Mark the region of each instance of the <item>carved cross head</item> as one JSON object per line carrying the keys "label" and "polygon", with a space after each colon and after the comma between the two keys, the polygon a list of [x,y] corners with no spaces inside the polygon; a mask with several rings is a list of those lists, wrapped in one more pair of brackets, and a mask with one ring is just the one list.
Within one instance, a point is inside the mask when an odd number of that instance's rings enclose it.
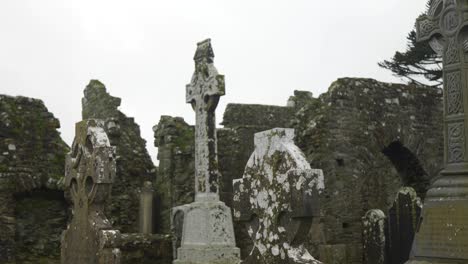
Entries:
{"label": "carved cross head", "polygon": [[100,205],[104,203],[110,194],[110,187],[114,180],[116,171],[115,154],[115,147],[111,146],[108,136],[104,129],[105,123],[101,120],[89,119],[76,124],[76,133],[71,152],[66,156],[66,166],[65,185],[69,192],[74,206],[74,210],[77,211],[86,206]]}
{"label": "carved cross head", "polygon": [[218,97],[225,95],[225,89],[224,76],[219,74],[213,63],[214,53],[211,44],[211,40],[208,39],[197,44],[197,50],[194,57],[195,65],[195,71],[192,77],[191,83],[186,86],[186,102],[191,104],[194,109],[209,111],[214,111],[220,98]]}
{"label": "carved cross head", "polygon": [[[109,139],[104,129],[105,121],[91,119],[76,123],[76,133],[71,152],[66,156],[65,177],[65,186],[66,196],[73,202],[73,217],[69,227],[62,235],[62,263],[76,264],[81,263],[103,263],[102,258],[110,257],[115,260],[120,255],[119,251],[112,248],[113,244],[120,233],[112,228],[111,224],[104,214],[105,203],[110,196],[112,184],[115,178],[116,172],[115,148],[110,145]],[[106,260],[105,263],[115,263]]]}
{"label": "carved cross head", "polygon": [[466,17],[468,4],[466,1],[458,0],[433,0],[430,4],[427,14],[422,15],[417,19],[416,23],[417,41],[425,41],[429,40],[430,44],[434,51],[440,55],[444,56],[444,60],[451,60],[447,62],[450,63],[458,62],[453,60],[457,59],[453,51],[446,47],[451,46],[467,51],[468,46],[466,40],[467,35],[465,31],[468,20]]}
{"label": "carved cross head", "polygon": [[292,244],[299,245],[301,241],[305,242],[314,218],[320,218],[319,201],[318,196],[323,188],[323,174],[321,170],[313,170],[298,147],[294,143],[294,129],[275,129],[255,134],[255,149],[248,162],[242,179],[234,180],[234,195],[233,204],[235,220],[245,222],[249,236],[253,239],[254,247],[250,258],[258,258],[269,263],[284,263],[286,259],[291,258],[290,254],[295,251]]}

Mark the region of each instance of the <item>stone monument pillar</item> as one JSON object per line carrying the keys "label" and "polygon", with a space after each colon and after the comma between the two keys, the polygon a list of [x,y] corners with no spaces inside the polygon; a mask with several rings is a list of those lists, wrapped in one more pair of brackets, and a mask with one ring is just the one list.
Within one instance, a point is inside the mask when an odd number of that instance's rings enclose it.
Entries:
{"label": "stone monument pillar", "polygon": [[468,157],[467,153],[468,141],[468,13],[468,0],[432,0],[427,14],[419,17],[416,24],[418,41],[430,40],[431,47],[443,57],[444,95],[444,144],[445,154],[444,163],[445,167],[441,174],[441,178],[436,181],[428,192],[425,201],[422,215],[413,245],[410,263],[468,263]]}
{"label": "stone monument pillar", "polygon": [[240,250],[235,246],[235,242],[231,210],[224,203],[219,200],[219,183],[220,174],[218,170],[217,147],[215,112],[220,96],[225,95],[224,76],[219,75],[213,63],[214,54],[209,39],[199,43],[195,56],[195,71],[190,84],[186,88],[186,101],[191,104],[196,116],[195,139],[195,202],[178,207],[173,209],[173,216],[181,212],[184,214],[181,246],[177,251],[177,259],[173,262],[179,264],[185,263],[196,264],[222,264],[240,263]]}
{"label": "stone monument pillar", "polygon": [[141,190],[140,197],[139,220],[139,232],[145,234],[153,234],[153,200],[154,192],[152,182],[146,180],[142,189]]}

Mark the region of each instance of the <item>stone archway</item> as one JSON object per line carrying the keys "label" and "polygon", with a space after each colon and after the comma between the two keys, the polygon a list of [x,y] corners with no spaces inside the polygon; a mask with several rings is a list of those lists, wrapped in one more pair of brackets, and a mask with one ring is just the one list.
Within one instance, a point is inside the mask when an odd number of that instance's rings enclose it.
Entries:
{"label": "stone archway", "polygon": [[424,197],[428,189],[430,184],[430,180],[428,174],[422,166],[420,161],[413,152],[403,145],[402,141],[394,141],[381,151],[390,161],[392,163],[400,177],[403,186],[408,186],[414,188],[420,197]]}

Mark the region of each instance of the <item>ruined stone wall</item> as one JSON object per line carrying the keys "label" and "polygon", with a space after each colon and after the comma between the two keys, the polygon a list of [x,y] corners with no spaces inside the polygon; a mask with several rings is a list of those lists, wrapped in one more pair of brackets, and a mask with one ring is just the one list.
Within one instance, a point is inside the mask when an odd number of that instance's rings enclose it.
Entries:
{"label": "ruined stone wall", "polygon": [[47,109],[41,100],[23,97],[12,97],[0,94],[0,263],[59,263],[60,253],[60,233],[66,228],[67,218],[67,207],[63,194],[64,160],[69,148],[62,140],[57,130],[60,126],[59,122]]}
{"label": "ruined stone wall", "polygon": [[133,118],[128,117],[118,110],[122,99],[111,96],[106,90],[105,86],[100,82],[96,80],[92,80],[84,91],[84,97],[82,100],[82,118],[85,119],[93,118],[106,120],[106,131],[110,137],[111,145],[116,146],[117,162],[117,177],[112,188],[111,201],[107,209],[107,215],[112,223],[113,227],[125,233],[133,233],[138,231],[138,223],[139,191],[142,186],[144,181],[149,181],[154,182],[156,178],[156,169],[146,149],[146,141],[141,137],[139,127],[135,122]]}
{"label": "ruined stone wall", "polygon": [[323,169],[325,176],[325,192],[322,198],[322,209],[324,217],[320,229],[324,236],[311,239],[311,244],[321,244],[314,253],[325,263],[333,259],[343,259],[344,263],[362,263],[362,228],[360,220],[367,210],[377,208],[387,212],[399,188],[404,185],[413,187],[423,196],[431,179],[437,176],[443,164],[442,105],[442,90],[434,88],[381,83],[371,79],[354,79],[348,78],[336,80],[327,91],[317,99],[312,99],[298,108],[292,124],[297,134],[296,142],[306,154],[313,167]]}
{"label": "ruined stone wall", "polygon": [[159,162],[158,171],[158,177],[156,181],[156,193],[157,201],[156,205],[158,214],[156,215],[157,227],[156,231],[159,233],[170,233],[170,211],[172,207],[192,202],[194,198],[194,183],[195,185],[194,172],[195,167],[194,160],[194,128],[186,123],[182,118],[178,117],[162,116],[158,124],[154,128],[155,146],[158,147],[158,158]]}
{"label": "ruined stone wall", "polygon": [[[218,130],[218,150],[220,170],[222,174],[220,195],[225,204],[232,205],[232,186],[230,181],[241,177],[246,163],[254,148],[253,137],[255,133],[277,127],[291,127],[296,129],[296,143],[305,153],[312,167],[322,169],[325,177],[325,190],[321,198],[321,203],[323,218],[321,222],[314,223],[309,234],[310,239],[306,246],[313,255],[326,262],[362,264],[362,230],[361,219],[367,210],[376,208],[386,211],[391,205],[400,186],[412,186],[423,197],[432,179],[436,178],[441,168],[443,156],[442,113],[442,93],[440,89],[410,85],[387,84],[368,79],[347,79],[336,80],[327,91],[318,98],[313,98],[310,92],[296,91],[288,102],[288,107],[255,105],[229,104],[224,115],[223,128]],[[163,117],[155,130],[156,145],[159,149],[160,163],[158,185],[163,211],[164,231],[169,229],[169,211],[172,206],[193,202],[193,127],[185,123],[181,118]],[[236,239],[244,257],[248,253],[250,240],[240,225],[236,222]]]}

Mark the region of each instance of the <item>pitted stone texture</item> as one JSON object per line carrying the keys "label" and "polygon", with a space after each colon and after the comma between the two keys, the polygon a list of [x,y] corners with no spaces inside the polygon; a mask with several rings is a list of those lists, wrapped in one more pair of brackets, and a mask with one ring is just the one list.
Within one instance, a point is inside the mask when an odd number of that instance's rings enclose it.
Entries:
{"label": "pitted stone texture", "polygon": [[312,257],[303,245],[310,230],[313,219],[320,219],[320,212],[318,195],[324,188],[322,171],[311,169],[303,154],[293,141],[294,135],[294,129],[282,129],[278,128],[255,134],[255,150],[248,162],[242,179],[234,180],[234,215],[236,220],[246,222],[248,231],[254,245],[252,251],[245,261],[247,263],[320,263]]}
{"label": "pitted stone texture", "polygon": [[186,86],[186,102],[191,104],[196,115],[195,138],[195,176],[196,200],[201,193],[201,197],[206,196],[203,194],[219,193],[219,177],[217,153],[215,110],[221,96],[225,95],[225,89],[224,76],[219,74],[213,63],[214,54],[211,46],[210,39],[198,43],[198,47],[194,58],[195,62],[195,71],[192,77],[191,83]]}
{"label": "pitted stone texture", "polygon": [[196,115],[195,138],[195,202],[190,204],[179,207],[173,208],[172,226],[175,234],[179,233],[181,228],[177,221],[182,213],[183,222],[181,246],[177,251],[177,258],[173,263],[198,263],[203,264],[240,263],[240,250],[235,247],[234,232],[231,211],[223,202],[219,201],[219,182],[220,174],[218,170],[217,143],[217,137],[215,117],[215,112],[220,96],[224,95],[224,76],[218,74],[213,64],[214,55],[209,39],[199,43],[195,56],[195,71],[193,75],[191,84],[187,85],[187,102],[191,103]]}
{"label": "pitted stone texture", "polygon": [[161,116],[159,123],[153,127],[154,135],[155,139],[154,143],[158,150],[158,158],[159,162],[158,171],[158,176],[156,180],[156,187],[157,207],[159,212],[156,231],[162,233],[170,233],[171,213],[172,208],[178,206],[190,203],[194,201],[195,191],[194,169],[195,165],[194,160],[194,128],[186,123],[183,118],[166,116]]}
{"label": "pitted stone texture", "polygon": [[138,233],[122,233],[119,242],[119,247],[122,253],[121,264],[171,264],[173,260],[171,252],[172,250],[171,235],[152,234],[150,235]]}
{"label": "pitted stone texture", "polygon": [[221,202],[195,202],[188,205],[184,205],[173,209],[173,217],[180,217],[181,213],[184,219],[182,233],[181,247],[177,250],[177,260],[173,263],[239,263],[240,259],[240,251],[235,246],[234,232],[232,222],[231,210]]}
{"label": "pitted stone texture", "polygon": [[0,95],[0,263],[48,263],[55,264],[60,261],[60,232],[66,228],[67,219],[66,202],[63,196],[63,187],[65,155],[69,151],[69,147],[63,142],[57,129],[60,128],[59,120],[50,112],[41,100],[27,97]]}
{"label": "pitted stone texture", "polygon": [[146,141],[140,136],[140,129],[133,118],[127,116],[118,109],[121,103],[121,99],[110,95],[103,83],[97,80],[91,80],[84,91],[84,96],[82,99],[82,115],[83,119],[101,119],[106,121],[105,130],[109,138],[111,145],[116,147],[116,166],[118,175],[113,184],[111,199],[106,209],[106,214],[114,228],[121,230],[123,232],[134,233],[138,231],[138,209],[139,191],[145,181],[155,182],[156,178],[156,169],[146,149]]}
{"label": "pitted stone texture", "polygon": [[347,263],[357,264],[362,263],[362,217],[369,209],[379,209],[386,212],[393,202],[397,191],[403,186],[410,186],[416,189],[419,195],[425,195],[429,181],[437,177],[443,165],[443,150],[442,89],[424,86],[383,83],[371,79],[353,78],[343,78],[334,82],[327,92],[310,101],[297,111],[292,124],[296,132],[295,142],[304,152],[312,167],[321,168],[325,173],[325,189],[321,199],[321,207],[324,217],[322,223],[323,237],[319,238],[310,237],[310,252],[323,262],[328,263],[314,248],[324,244],[333,245],[345,245]]}
{"label": "pitted stone texture", "polygon": [[385,257],[385,223],[386,217],[382,210],[377,209],[373,209],[368,211],[362,219],[363,225],[363,236],[364,264],[386,264]]}
{"label": "pitted stone texture", "polygon": [[62,248],[61,264],[116,264],[120,263],[120,250],[115,246],[121,232],[113,230],[110,222],[104,214],[105,206],[109,199],[113,182],[116,174],[115,148],[110,145],[109,139],[104,129],[105,123],[101,120],[86,120],[76,124],[76,133],[71,152],[66,156],[65,181],[66,195],[73,204],[73,218],[67,229],[62,233]]}

